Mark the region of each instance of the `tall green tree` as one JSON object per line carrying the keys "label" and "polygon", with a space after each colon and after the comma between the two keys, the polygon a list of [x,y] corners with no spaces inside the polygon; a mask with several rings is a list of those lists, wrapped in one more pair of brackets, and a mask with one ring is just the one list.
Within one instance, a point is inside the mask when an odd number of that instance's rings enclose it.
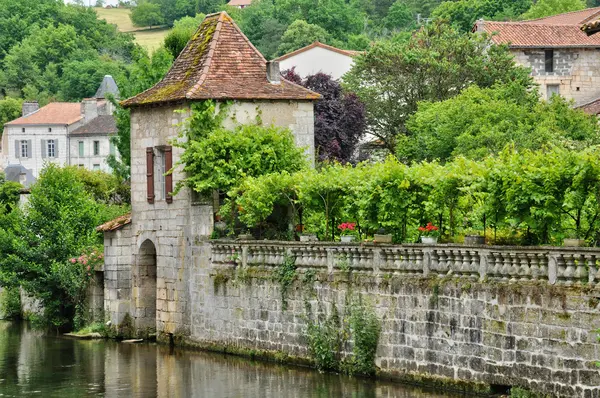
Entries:
{"label": "tall green tree", "polygon": [[321,27],[317,25],[310,24],[303,20],[296,20],[290,25],[281,38],[281,42],[278,49],[279,56],[291,52],[308,45],[316,41],[325,42],[329,41],[329,35],[327,31]]}
{"label": "tall green tree", "polygon": [[500,20],[515,19],[530,8],[532,4],[532,0],[460,0],[458,1],[444,1],[438,7],[434,9],[431,15],[434,18],[440,18],[445,19],[464,32],[470,32],[476,20],[480,19],[493,20]]}
{"label": "tall green tree", "polygon": [[135,26],[143,27],[148,26],[150,27],[164,24],[166,20],[163,14],[162,14],[160,5],[149,1],[140,1],[137,5],[132,11],[130,15],[131,20]]}
{"label": "tall green tree", "polygon": [[521,15],[521,19],[535,19],[568,12],[581,10],[587,7],[584,0],[537,0],[528,11]]}
{"label": "tall green tree", "polygon": [[165,38],[164,41],[165,48],[170,52],[173,58],[176,58],[185,47],[192,36],[195,33],[205,17],[205,14],[198,14],[194,17],[187,16],[175,21],[174,26]]}
{"label": "tall green tree", "polygon": [[497,82],[517,81],[526,86],[533,84],[528,69],[516,66],[514,60],[507,47],[493,45],[485,35],[459,32],[447,24],[439,22],[430,24],[417,32],[406,42],[383,41],[370,48],[366,54],[356,57],[354,67],[344,78],[346,88],[356,93],[365,105],[367,113],[367,131],[377,137],[390,152],[395,153],[398,137],[410,134],[406,126],[406,121],[415,112],[420,101],[428,100],[434,102],[454,97],[471,84],[476,84],[483,88],[491,86]]}

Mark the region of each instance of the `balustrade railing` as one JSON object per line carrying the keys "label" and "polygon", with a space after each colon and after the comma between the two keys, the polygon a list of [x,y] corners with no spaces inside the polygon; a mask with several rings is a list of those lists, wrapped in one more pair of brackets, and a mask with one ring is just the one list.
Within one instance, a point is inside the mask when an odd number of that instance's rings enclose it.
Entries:
{"label": "balustrade railing", "polygon": [[286,258],[294,258],[296,267],[326,270],[348,270],[368,272],[379,274],[399,274],[409,276],[427,276],[452,277],[479,280],[487,279],[507,282],[530,281],[547,281],[552,284],[562,284],[567,286],[586,283],[600,284],[600,248],[527,247],[499,246],[425,245],[409,244],[403,245],[347,244],[321,242],[234,241],[217,240],[211,242],[212,264],[275,267],[283,263]]}

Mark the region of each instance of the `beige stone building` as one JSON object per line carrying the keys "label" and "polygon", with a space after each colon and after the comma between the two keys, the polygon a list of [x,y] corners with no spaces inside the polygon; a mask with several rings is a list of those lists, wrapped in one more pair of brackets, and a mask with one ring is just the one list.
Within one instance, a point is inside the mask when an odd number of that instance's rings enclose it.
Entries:
{"label": "beige stone building", "polygon": [[492,34],[492,41],[498,44],[507,44],[514,55],[518,64],[531,68],[534,80],[538,83],[542,98],[548,99],[554,94],[559,94],[574,101],[576,106],[594,114],[600,112],[597,102],[600,97],[600,35],[589,36],[580,29],[583,25],[600,17],[600,7],[533,20],[514,22],[496,22],[480,20],[475,24],[474,31]]}
{"label": "beige stone building", "polygon": [[132,214],[103,225],[100,229],[105,232],[105,312],[115,324],[120,323],[126,313],[130,313],[138,330],[157,330],[162,333],[191,333],[192,317],[201,315],[193,313],[190,298],[195,288],[190,282],[198,267],[198,255],[192,258],[191,245],[208,238],[213,229],[215,209],[212,204],[198,201],[188,188],[174,196],[170,195],[176,182],[184,177],[178,168],[169,176],[164,175],[179,159],[182,149],[170,145],[179,134],[179,125],[189,116],[190,104],[204,100],[232,101],[225,125],[232,126],[236,123],[256,122],[258,113],[263,123],[291,129],[298,145],[307,148],[308,156],[314,159],[314,122],[313,103],[320,95],[281,78],[278,63],[268,63],[225,12],[207,16],[165,77],[154,87],[121,103],[131,110],[131,172]]}

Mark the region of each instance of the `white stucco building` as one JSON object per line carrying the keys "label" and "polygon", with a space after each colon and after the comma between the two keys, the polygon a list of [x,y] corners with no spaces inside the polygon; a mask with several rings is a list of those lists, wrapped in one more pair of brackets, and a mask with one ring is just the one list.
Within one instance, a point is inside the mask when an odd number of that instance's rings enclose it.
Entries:
{"label": "white stucco building", "polygon": [[321,72],[330,75],[335,79],[341,79],[353,66],[355,56],[362,53],[358,51],[344,50],[321,43],[317,41],[310,45],[284,55],[274,60],[279,62],[281,71],[288,70],[294,68],[296,73],[303,78]]}
{"label": "white stucco building", "polygon": [[[111,171],[106,162],[107,155],[114,152],[109,137],[117,132],[116,125],[113,117],[114,107],[105,97],[108,92],[118,97],[118,90],[111,76],[106,76],[94,98],[86,99],[79,103],[54,102],[40,108],[37,102],[24,102],[21,117],[5,124],[0,151],[0,169],[5,169],[10,178],[24,183],[22,179],[17,180],[15,175],[28,175],[36,179],[46,164],[51,163],[62,165],[76,165],[93,170]],[[26,185],[32,183],[31,178],[27,178]]]}

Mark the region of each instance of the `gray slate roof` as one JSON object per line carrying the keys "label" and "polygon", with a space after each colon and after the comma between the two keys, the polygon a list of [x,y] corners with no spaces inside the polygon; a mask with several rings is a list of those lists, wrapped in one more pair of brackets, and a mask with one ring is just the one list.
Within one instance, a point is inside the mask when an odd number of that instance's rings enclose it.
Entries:
{"label": "gray slate roof", "polygon": [[78,128],[70,133],[72,135],[105,135],[117,133],[117,128],[115,120],[112,115],[102,115],[93,119],[88,123]]}
{"label": "gray slate roof", "polygon": [[94,97],[95,98],[106,98],[106,94],[111,94],[116,98],[120,98],[120,95],[118,87],[114,79],[111,75],[105,75],[103,80]]}
{"label": "gray slate roof", "polygon": [[4,169],[5,176],[7,181],[10,181],[20,183],[20,175],[25,173],[25,179],[23,184],[22,184],[25,188],[29,188],[36,180],[32,173],[32,171],[19,164],[15,164],[9,165]]}

